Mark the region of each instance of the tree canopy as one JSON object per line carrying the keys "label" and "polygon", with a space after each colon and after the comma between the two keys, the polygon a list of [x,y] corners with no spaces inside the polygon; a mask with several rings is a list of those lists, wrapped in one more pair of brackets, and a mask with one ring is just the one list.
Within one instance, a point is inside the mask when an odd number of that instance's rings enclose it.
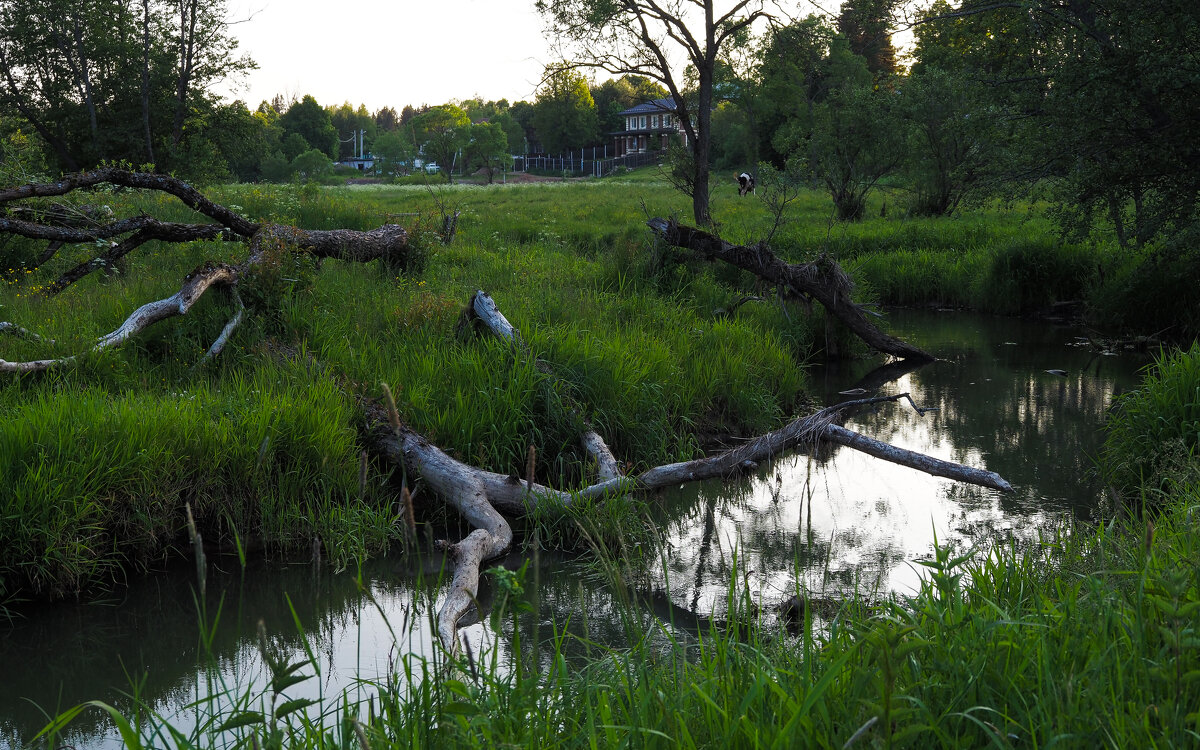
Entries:
{"label": "tree canopy", "polygon": [[572,148],[578,148],[591,143],[598,135],[598,125],[595,104],[586,79],[571,70],[559,69],[550,72],[539,89],[534,106],[533,125],[545,150],[551,153],[560,153]]}

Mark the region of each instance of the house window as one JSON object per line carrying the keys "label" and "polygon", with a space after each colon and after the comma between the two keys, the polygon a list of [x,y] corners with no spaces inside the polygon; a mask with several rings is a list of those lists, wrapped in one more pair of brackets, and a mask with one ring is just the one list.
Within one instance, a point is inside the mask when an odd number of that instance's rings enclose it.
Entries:
{"label": "house window", "polygon": [[658,128],[659,124],[659,115],[651,115],[651,128]]}
{"label": "house window", "polygon": [[634,117],[627,117],[627,130],[633,130],[635,126],[635,122],[636,118]]}
{"label": "house window", "polygon": [[639,129],[646,129],[646,116],[641,116],[639,119]]}
{"label": "house window", "polygon": [[662,117],[662,124],[665,129],[671,127],[671,115],[665,113]]}

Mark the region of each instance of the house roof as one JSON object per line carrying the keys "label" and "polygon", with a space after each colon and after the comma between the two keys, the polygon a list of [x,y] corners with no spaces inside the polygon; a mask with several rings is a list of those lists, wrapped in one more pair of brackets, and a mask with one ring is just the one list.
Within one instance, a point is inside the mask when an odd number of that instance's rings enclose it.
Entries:
{"label": "house roof", "polygon": [[676,106],[674,100],[668,97],[654,100],[636,105],[619,113],[620,116],[639,114],[676,113]]}

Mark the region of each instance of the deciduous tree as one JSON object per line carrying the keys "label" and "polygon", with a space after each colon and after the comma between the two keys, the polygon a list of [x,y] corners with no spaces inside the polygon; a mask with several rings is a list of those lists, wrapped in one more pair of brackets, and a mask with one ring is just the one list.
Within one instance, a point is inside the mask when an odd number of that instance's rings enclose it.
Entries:
{"label": "deciduous tree", "polygon": [[561,153],[571,148],[580,148],[593,142],[598,132],[598,123],[594,101],[586,81],[582,76],[568,69],[557,69],[549,72],[538,92],[534,106],[533,125],[545,150],[551,153]]}
{"label": "deciduous tree", "polygon": [[468,139],[471,125],[469,117],[458,107],[452,104],[446,104],[432,108],[412,119],[412,126],[416,140],[427,160],[437,162],[449,181],[453,182],[452,172],[460,149],[465,145]]}
{"label": "deciduous tree", "polygon": [[[537,0],[536,7],[548,22],[546,33],[559,43],[563,58],[576,65],[602,69],[611,73],[643,75],[663,84],[675,103],[677,117],[687,136],[690,151],[688,187],[691,194],[695,222],[709,225],[709,182],[714,73],[722,46],[735,34],[767,18],[766,0],[663,0]],[[689,105],[684,76],[685,64],[695,71],[695,94]]]}

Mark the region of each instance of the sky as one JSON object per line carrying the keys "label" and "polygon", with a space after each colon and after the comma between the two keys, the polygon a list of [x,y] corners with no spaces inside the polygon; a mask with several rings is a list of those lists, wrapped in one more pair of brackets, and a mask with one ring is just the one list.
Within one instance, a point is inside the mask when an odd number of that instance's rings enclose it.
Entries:
{"label": "sky", "polygon": [[485,100],[532,100],[545,65],[553,59],[532,0],[266,0],[228,0],[232,35],[239,40],[239,50],[259,64],[239,88],[219,87],[218,93],[244,100],[251,109],[278,94],[300,97],[310,93],[321,105],[364,104],[372,112],[389,105],[398,111],[405,105],[437,104],[479,96]]}
{"label": "sky", "polygon": [[[287,99],[311,94],[322,106],[363,105],[372,113],[388,105],[399,111],[406,105],[433,105],[479,97],[485,100],[533,101],[544,67],[555,59],[543,34],[544,22],[535,10],[533,0],[227,0],[232,33],[239,41],[239,49],[259,65],[238,87],[217,86],[216,93],[245,101],[250,109],[280,93]],[[827,0],[811,7],[838,7],[841,0]],[[899,34],[894,43],[902,47],[907,40]],[[795,7],[792,2],[781,2],[780,6]]]}

